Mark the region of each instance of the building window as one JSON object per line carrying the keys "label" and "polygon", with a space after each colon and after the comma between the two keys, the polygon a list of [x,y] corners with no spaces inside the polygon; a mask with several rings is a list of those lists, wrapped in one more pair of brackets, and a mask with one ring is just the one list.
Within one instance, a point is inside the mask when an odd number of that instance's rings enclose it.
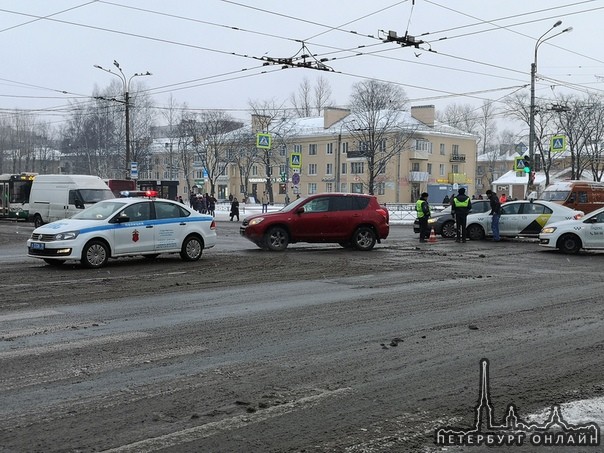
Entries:
{"label": "building window", "polygon": [[351,193],[355,193],[362,194],[363,192],[363,183],[351,183]]}
{"label": "building window", "polygon": [[298,144],[294,144],[293,147],[294,152],[297,153],[301,153],[302,151],[302,145]]}
{"label": "building window", "polygon": [[258,169],[256,165],[254,165],[251,170],[252,176],[257,176],[258,174]]}
{"label": "building window", "polygon": [[326,166],[326,175],[333,175],[333,164],[329,163],[327,163]]}
{"label": "building window", "polygon": [[445,164],[439,164],[439,176],[445,176]]}
{"label": "building window", "polygon": [[458,155],[459,153],[459,145],[455,144],[453,144],[452,147],[452,154],[454,155]]}
{"label": "building window", "polygon": [[317,155],[317,145],[315,144],[309,144],[309,155]]}
{"label": "building window", "polygon": [[351,174],[363,174],[364,172],[364,162],[351,162]]}
{"label": "building window", "polygon": [[375,186],[377,195],[384,195],[385,193],[385,183],[381,182],[382,183],[377,183]]}
{"label": "building window", "polygon": [[308,164],[308,175],[316,175],[317,173],[317,164]]}
{"label": "building window", "polygon": [[340,189],[339,191],[343,193],[346,193],[347,191],[347,183],[342,182],[341,184],[340,182]]}
{"label": "building window", "polygon": [[432,165],[431,163],[427,163],[427,173],[431,175],[432,173]]}
{"label": "building window", "polygon": [[287,149],[286,145],[282,145],[279,150],[279,154],[281,157],[285,157],[287,154]]}
{"label": "building window", "polygon": [[317,184],[315,183],[309,183],[308,186],[308,195],[317,193]]}
{"label": "building window", "polygon": [[333,153],[333,143],[327,143],[326,146],[326,154],[328,155],[332,155]]}
{"label": "building window", "polygon": [[346,163],[342,163],[341,166],[341,174],[347,174],[347,165]]}
{"label": "building window", "polygon": [[329,182],[325,184],[325,191],[329,193],[329,192],[333,192],[333,183]]}
{"label": "building window", "polygon": [[386,139],[383,139],[379,141],[378,146],[378,151],[381,152],[385,152],[386,150]]}
{"label": "building window", "polygon": [[416,140],[416,144],[415,149],[418,151],[427,151],[431,152],[431,148],[432,148],[431,144],[432,143],[427,140]]}
{"label": "building window", "polygon": [[440,155],[445,155],[445,144],[441,143],[440,146]]}
{"label": "building window", "polygon": [[343,142],[341,143],[342,149],[341,153],[344,154],[346,154],[348,151],[348,142]]}
{"label": "building window", "polygon": [[452,167],[452,173],[459,173],[459,166],[457,164],[453,164]]}
{"label": "building window", "polygon": [[412,165],[412,171],[417,172],[421,171],[420,170],[420,166],[419,162],[413,162]]}

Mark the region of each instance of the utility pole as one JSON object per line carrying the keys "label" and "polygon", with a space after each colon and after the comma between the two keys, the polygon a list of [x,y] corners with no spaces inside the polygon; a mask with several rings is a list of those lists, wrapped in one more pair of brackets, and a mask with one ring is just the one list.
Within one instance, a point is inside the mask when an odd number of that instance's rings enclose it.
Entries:
{"label": "utility pole", "polygon": [[[122,81],[124,98],[125,112],[125,144],[126,148],[125,159],[125,175],[126,179],[130,179],[130,159],[131,153],[130,132],[129,97],[130,82],[134,77],[147,76],[153,75],[148,71],[141,73],[135,73],[129,78],[126,77],[121,68],[118,62],[114,60],[113,65],[119,70],[119,74],[108,69],[104,68],[99,65],[92,65],[96,68],[109,73],[117,77]],[[115,99],[112,100],[120,102]]]}

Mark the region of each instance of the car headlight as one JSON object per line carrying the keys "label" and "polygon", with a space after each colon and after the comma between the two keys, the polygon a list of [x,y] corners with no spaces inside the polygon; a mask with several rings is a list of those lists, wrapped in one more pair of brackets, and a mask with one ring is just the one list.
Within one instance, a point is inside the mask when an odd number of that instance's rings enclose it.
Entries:
{"label": "car headlight", "polygon": [[264,217],[258,217],[260,218],[255,218],[249,221],[248,225],[251,226],[256,225],[260,223],[264,220]]}
{"label": "car headlight", "polygon": [[553,233],[556,229],[556,227],[551,226],[549,227],[544,227],[541,232],[541,233],[545,234],[549,234]]}
{"label": "car headlight", "polygon": [[437,219],[435,218],[429,218],[428,220],[428,224],[432,224],[437,222]]}
{"label": "car headlight", "polygon": [[68,231],[70,232],[57,233],[54,237],[55,240],[71,240],[75,239],[79,235],[79,231]]}

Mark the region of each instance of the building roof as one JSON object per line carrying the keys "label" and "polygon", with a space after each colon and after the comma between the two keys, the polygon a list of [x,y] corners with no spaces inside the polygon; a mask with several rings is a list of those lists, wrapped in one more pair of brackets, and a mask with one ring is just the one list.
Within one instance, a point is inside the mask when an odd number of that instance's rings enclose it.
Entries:
{"label": "building roof", "polygon": [[[499,178],[493,181],[492,184],[505,185],[509,184],[514,185],[524,185],[528,184],[528,174],[522,174],[522,176],[517,176],[517,171],[510,170]],[[535,174],[535,184],[539,185],[544,183],[546,179],[545,174],[537,172]]]}

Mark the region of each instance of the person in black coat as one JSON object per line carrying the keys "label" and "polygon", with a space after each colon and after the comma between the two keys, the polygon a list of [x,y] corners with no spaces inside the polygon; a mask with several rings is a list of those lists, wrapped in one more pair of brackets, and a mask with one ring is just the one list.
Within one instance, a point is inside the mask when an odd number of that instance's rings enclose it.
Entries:
{"label": "person in black coat", "polygon": [[239,203],[236,197],[234,197],[231,203],[230,214],[230,221],[233,221],[233,218],[236,217],[238,222],[239,220],[240,222],[239,213]]}

